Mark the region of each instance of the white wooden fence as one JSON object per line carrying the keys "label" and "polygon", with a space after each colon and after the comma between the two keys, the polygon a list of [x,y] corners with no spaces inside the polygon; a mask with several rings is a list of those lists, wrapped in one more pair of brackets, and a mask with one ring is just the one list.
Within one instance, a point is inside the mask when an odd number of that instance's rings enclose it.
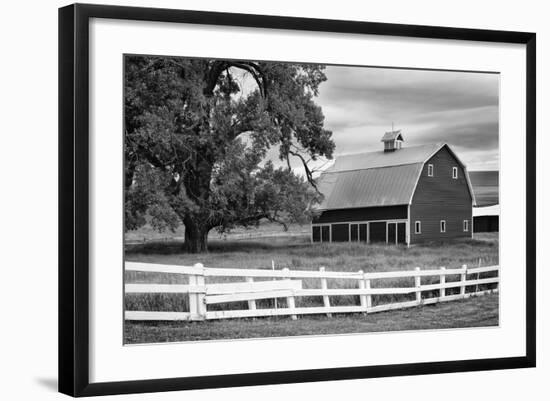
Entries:
{"label": "white wooden fence", "polygon": [[[468,268],[465,264],[460,268],[422,270],[418,267],[409,271],[375,272],[342,272],[326,271],[322,266],[318,271],[278,270],[209,268],[199,264],[192,266],[181,266],[126,262],[125,267],[126,271],[130,271],[183,274],[189,277],[188,284],[125,284],[125,293],[168,293],[187,294],[189,298],[189,312],[125,311],[125,320],[202,320],[270,316],[290,316],[295,320],[298,315],[315,314],[354,313],[370,313],[418,306],[462,299],[498,291],[498,287],[490,290],[478,291],[480,285],[499,283],[499,266]],[[410,301],[373,305],[373,296],[395,294],[414,294],[416,299]],[[414,278],[414,286],[382,288],[370,285],[376,280],[392,279],[397,278]],[[209,305],[235,302],[246,301],[248,308],[239,310],[208,310]],[[332,306],[330,301],[332,296],[347,296],[359,296],[359,305]],[[296,307],[296,297],[322,297],[324,306]],[[257,308],[256,300],[286,298],[285,307],[277,307],[277,301],[274,308]],[[332,279],[349,280],[356,283],[353,288],[329,288],[328,282]],[[205,283],[207,277],[244,277],[244,282]],[[301,279],[319,279],[319,288],[303,288]],[[439,282],[435,284],[421,284],[422,277],[439,276]],[[437,291],[438,297],[422,298],[422,292]],[[496,272],[497,277],[479,278],[479,273]],[[446,281],[448,275],[460,276],[460,281]],[[458,294],[446,294],[447,289],[460,288]],[[467,287],[475,286],[475,291],[467,291]],[[258,278],[264,281],[253,281]]]}

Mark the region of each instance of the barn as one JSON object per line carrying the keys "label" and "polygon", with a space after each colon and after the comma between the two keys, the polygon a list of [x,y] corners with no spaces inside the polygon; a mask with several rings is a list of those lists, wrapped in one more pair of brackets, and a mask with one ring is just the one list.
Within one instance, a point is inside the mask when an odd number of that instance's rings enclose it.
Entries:
{"label": "barn", "polygon": [[474,233],[481,232],[499,232],[499,227],[500,205],[496,204],[489,206],[479,206],[474,207],[473,212],[473,223]]}
{"label": "barn", "polygon": [[403,145],[404,139],[401,131],[391,131],[382,136],[383,149],[375,152],[339,156],[331,167],[323,172],[318,181],[318,189],[325,197],[317,207],[311,226],[311,241],[316,242],[353,242],[399,244],[412,244],[472,236],[472,217],[473,193],[466,167],[448,145],[442,143],[408,147]]}
{"label": "barn", "polygon": [[499,232],[499,226],[500,207],[499,202],[499,171],[474,171],[469,173],[470,179],[474,193],[475,199],[475,203],[473,211],[473,221],[474,233],[479,232]]}

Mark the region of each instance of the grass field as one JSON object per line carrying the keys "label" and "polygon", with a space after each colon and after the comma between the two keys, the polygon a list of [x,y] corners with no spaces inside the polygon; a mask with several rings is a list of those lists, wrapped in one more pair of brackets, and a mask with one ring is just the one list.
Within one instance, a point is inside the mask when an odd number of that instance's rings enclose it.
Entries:
{"label": "grass field", "polygon": [[374,332],[404,330],[462,328],[498,325],[498,293],[481,297],[414,308],[363,315],[362,314],[334,315],[330,318],[323,316],[315,316],[301,317],[296,321],[285,318],[263,318],[200,322],[165,322],[161,323],[147,322],[126,322],[125,327],[125,339],[128,344],[201,340],[276,337],[304,335],[313,335]]}
{"label": "grass field", "polygon": [[[307,235],[310,229],[310,225],[289,224],[286,232],[280,224],[267,222],[263,222],[257,227],[246,228],[242,227],[237,227],[233,229],[228,233],[220,233],[215,230],[210,231],[209,236],[210,241],[245,239],[249,240],[260,237],[275,237],[299,235]],[[184,226],[180,226],[173,232],[168,231],[164,232],[158,232],[148,224],[136,230],[128,231],[125,235],[125,240],[130,243],[158,242],[173,241],[183,241],[185,233]]]}
{"label": "grass field", "polygon": [[[209,240],[209,253],[197,255],[182,253],[181,242],[164,240],[128,245],[126,251],[126,260],[144,262],[183,265],[202,263],[207,267],[246,268],[270,268],[273,260],[277,269],[317,270],[321,266],[334,271],[381,271],[410,270],[417,266],[423,269],[442,267],[457,268],[464,264],[471,266],[498,264],[498,233],[476,235],[474,239],[457,240],[452,242],[421,245],[409,248],[403,247],[341,243],[327,244],[311,244],[307,236],[284,236],[262,237],[255,241],[247,240]],[[498,295],[429,307],[425,307],[426,311],[444,315],[439,320],[436,316],[422,315],[424,308],[416,308],[406,311],[385,312],[364,317],[356,315],[334,317],[330,319],[322,317],[302,317],[297,321],[292,321],[288,318],[199,322],[195,323],[147,323],[125,322],[125,339],[127,343],[195,340],[199,339],[255,337],[301,335],[319,333],[333,333],[481,326],[498,324]],[[125,308],[131,310],[188,311],[187,296],[175,294],[130,294],[125,296]],[[125,272],[126,283],[187,283],[187,278],[172,274]],[[373,295],[373,305],[414,299],[414,295]],[[412,278],[380,280],[373,282],[373,287],[392,286],[412,286]],[[297,298],[296,307],[321,306],[323,300],[319,297]],[[359,304],[356,296],[331,297],[331,305]],[[236,302],[223,305],[212,305],[211,309],[247,309],[245,304]],[[329,280],[329,288],[345,288],[351,285],[350,280]],[[319,279],[303,280],[304,288],[319,288]],[[258,308],[272,307],[273,300],[257,301]],[[439,278],[423,278],[422,284],[437,283]],[[457,281],[459,277],[448,276],[446,281]],[[457,290],[447,290],[447,294],[454,294]],[[279,300],[279,306],[284,307],[284,300]],[[418,314],[418,319],[413,318],[411,314]],[[423,293],[425,297],[435,294]]]}

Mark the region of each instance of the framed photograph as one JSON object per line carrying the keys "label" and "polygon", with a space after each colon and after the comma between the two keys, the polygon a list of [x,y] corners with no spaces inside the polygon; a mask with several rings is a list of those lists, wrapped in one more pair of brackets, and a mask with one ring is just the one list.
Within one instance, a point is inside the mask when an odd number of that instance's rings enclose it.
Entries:
{"label": "framed photograph", "polygon": [[59,391],[74,396],[83,396],[531,367],[535,366],[535,33],[159,9],[78,4],[59,9]]}

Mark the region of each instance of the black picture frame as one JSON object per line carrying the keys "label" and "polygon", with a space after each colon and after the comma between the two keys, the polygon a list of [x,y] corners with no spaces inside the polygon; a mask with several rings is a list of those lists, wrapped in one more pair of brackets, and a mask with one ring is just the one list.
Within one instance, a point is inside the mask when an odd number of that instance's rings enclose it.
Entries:
{"label": "black picture frame", "polygon": [[[59,8],[59,342],[59,391],[72,396],[86,396],[242,386],[411,375],[535,367],[536,357],[536,312],[535,274],[536,227],[535,146],[536,126],[536,37],[534,33],[347,21],[179,10],[79,4]],[[526,48],[526,182],[527,186],[526,201],[526,354],[518,357],[388,365],[222,375],[115,382],[89,383],[89,264],[89,162],[88,101],[89,22],[91,18],[99,18],[246,27],[394,36],[524,44]]]}

